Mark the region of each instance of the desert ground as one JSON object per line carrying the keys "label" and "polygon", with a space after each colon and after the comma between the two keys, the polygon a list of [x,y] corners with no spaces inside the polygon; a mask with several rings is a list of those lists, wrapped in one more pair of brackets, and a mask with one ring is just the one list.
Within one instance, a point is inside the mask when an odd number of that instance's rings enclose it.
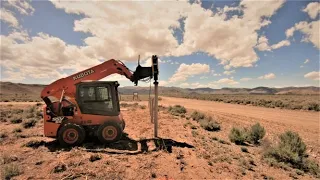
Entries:
{"label": "desert ground", "polygon": [[[168,148],[157,148],[158,139],[153,138],[153,125],[150,121],[147,101],[132,102],[122,101],[122,112],[126,121],[125,135],[119,142],[108,145],[101,145],[96,138],[87,138],[82,146],[70,148],[61,148],[55,139],[43,137],[42,119],[36,115],[41,111],[42,104],[31,102],[1,102],[1,120],[0,124],[1,139],[0,143],[1,161],[1,177],[5,179],[10,172],[12,179],[313,179],[317,176],[290,167],[283,164],[279,166],[271,165],[263,159],[263,154],[266,148],[277,141],[280,133],[290,130],[298,133],[306,144],[308,157],[319,164],[320,159],[319,124],[319,112],[276,109],[228,104],[206,101],[165,97],[161,97],[159,115],[159,132],[160,140],[167,144]],[[228,135],[232,127],[247,128],[258,122],[265,128],[266,134],[259,145],[246,144],[237,145],[229,141]],[[218,131],[210,132],[202,128],[197,121],[190,119],[190,115],[195,109],[213,118],[222,128]],[[186,107],[187,113],[179,116],[170,114],[166,107],[178,104]],[[24,128],[24,122],[31,119],[35,119],[34,126]],[[11,116],[22,116],[22,122],[12,123]],[[31,118],[25,115],[33,108],[34,114]]]}

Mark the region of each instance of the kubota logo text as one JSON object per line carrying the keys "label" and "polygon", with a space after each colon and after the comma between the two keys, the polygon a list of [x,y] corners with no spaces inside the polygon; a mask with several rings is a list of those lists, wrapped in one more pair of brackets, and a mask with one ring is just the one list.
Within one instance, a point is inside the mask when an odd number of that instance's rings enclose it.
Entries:
{"label": "kubota logo text", "polygon": [[95,70],[91,69],[89,70],[88,70],[84,72],[82,72],[74,76],[73,77],[74,81],[75,80],[82,78],[91,74],[95,72],[93,71]]}

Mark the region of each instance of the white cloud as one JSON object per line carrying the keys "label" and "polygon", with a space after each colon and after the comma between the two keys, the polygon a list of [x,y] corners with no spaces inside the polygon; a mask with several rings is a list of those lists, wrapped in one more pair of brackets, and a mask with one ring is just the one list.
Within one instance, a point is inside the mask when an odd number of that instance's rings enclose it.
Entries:
{"label": "white cloud", "polygon": [[[248,0],[243,0],[238,7],[225,7],[222,13],[214,13],[210,10],[202,8],[200,3],[195,3],[191,4],[187,1],[179,2],[105,2],[98,1],[94,2],[51,1],[58,8],[64,9],[67,13],[82,14],[85,18],[75,21],[75,25],[74,30],[92,34],[92,36],[85,39],[86,45],[93,49],[94,53],[100,57],[118,57],[121,59],[130,60],[140,54],[145,58],[156,52],[159,56],[168,55],[173,55],[177,56],[186,55],[200,51],[204,52],[219,59],[223,65],[228,65],[231,67],[251,67],[258,59],[257,55],[254,50],[257,39],[257,32],[262,27],[268,25],[271,21],[264,19],[271,17],[283,4],[285,0],[255,2]],[[183,42],[180,46],[173,34],[173,28],[181,28],[178,20],[185,17],[184,24],[185,22]],[[227,20],[226,12],[237,10],[244,12],[242,17],[236,15]],[[153,13],[156,8],[157,13]],[[237,33],[233,32],[237,28]]]}
{"label": "white cloud", "polygon": [[190,64],[190,65],[182,63],[179,67],[175,73],[169,80],[169,82],[176,82],[183,81],[187,80],[188,77],[195,75],[204,74],[202,73],[207,73],[211,70],[210,69],[209,65],[205,64],[195,63]]}
{"label": "white cloud", "polygon": [[277,49],[284,46],[289,46],[290,45],[290,41],[286,40],[283,40],[278,43],[271,46],[272,49]]}
{"label": "white cloud", "polygon": [[296,23],[294,27],[289,28],[286,32],[287,37],[292,37],[295,31],[299,31],[303,33],[305,35],[302,41],[305,42],[310,42],[314,44],[314,46],[320,49],[320,44],[319,37],[320,39],[319,32],[320,24],[320,20],[316,20],[318,21],[313,21],[309,23],[305,21],[300,21],[302,22]]}
{"label": "white cloud", "polygon": [[182,87],[186,87],[190,86],[190,84],[185,82],[183,83],[181,83],[180,86]]}
{"label": "white cloud", "polygon": [[303,68],[305,66],[301,65],[300,68]]}
{"label": "white cloud", "polygon": [[159,80],[159,86],[168,86],[170,84],[166,81],[161,80],[160,82]]}
{"label": "white cloud", "polygon": [[262,36],[260,37],[259,37],[258,41],[258,45],[256,46],[258,50],[263,51],[271,51],[271,49],[269,45],[268,40],[266,37],[267,36]]}
{"label": "white cloud", "polygon": [[313,2],[309,3],[305,9],[302,10],[305,12],[307,12],[310,17],[310,18],[315,19],[320,12],[320,3],[318,2]]}
{"label": "white cloud", "polygon": [[230,75],[236,72],[235,71],[235,70],[231,70],[233,71],[225,71],[222,73],[226,75]]}
{"label": "white cloud", "polygon": [[292,27],[286,30],[286,36],[287,38],[293,36],[295,29],[295,27]]}
{"label": "white cloud", "polygon": [[122,75],[116,74],[112,74],[114,75],[111,75],[100,80],[105,81],[125,81],[132,82],[124,76]]}
{"label": "white cloud", "polygon": [[[76,71],[102,63],[97,60],[88,57],[88,55],[84,54],[85,50],[72,45],[68,45],[60,39],[43,33],[40,33],[36,36],[30,38],[26,32],[14,32],[7,36],[0,35],[1,60],[2,64],[0,65],[4,68],[3,72],[7,77],[7,79],[13,79],[13,74],[26,78],[43,79],[47,79],[51,80],[61,78],[67,75],[61,71],[65,69]],[[77,60],[81,59],[81,61]]]}
{"label": "white cloud", "polygon": [[[67,13],[80,14],[84,15],[85,17],[74,22],[74,30],[82,32],[90,33],[92,36],[85,39],[85,43],[94,53],[98,57],[102,57],[107,58],[116,57],[119,59],[134,61],[140,53],[142,58],[146,58],[156,53],[159,56],[169,55],[172,50],[178,46],[178,42],[174,36],[172,28],[180,28],[179,20],[184,7],[190,6],[189,2],[132,2],[128,1],[122,2],[100,1],[90,2],[56,1],[51,1],[58,8],[64,9]],[[170,9],[168,9],[168,5],[170,5]],[[157,13],[153,13],[156,9]]]}
{"label": "white cloud", "polygon": [[304,64],[306,64],[311,60],[308,59],[307,58],[304,62]]}
{"label": "white cloud", "polygon": [[276,78],[276,75],[274,73],[271,73],[267,74],[263,76],[258,77],[258,79],[266,79],[267,80]]}
{"label": "white cloud", "polygon": [[[240,2],[239,8],[243,11],[243,16],[238,16],[236,15],[226,21],[226,14],[222,13],[213,14],[211,10],[203,10],[199,5],[193,4],[192,11],[186,15],[185,26],[185,31],[183,40],[183,44],[179,47],[175,53],[176,56],[192,54],[192,52],[199,51],[205,52],[221,61],[221,64],[230,66],[231,67],[252,67],[254,63],[258,60],[257,54],[255,52],[254,48],[257,43],[257,31],[269,23],[263,19],[270,17],[283,5],[284,1],[255,1],[245,0]],[[235,29],[238,31],[235,33]]]}
{"label": "white cloud", "polygon": [[[25,0],[26,1],[11,0],[9,1],[5,1],[1,2],[2,6],[2,7],[0,10],[0,20],[1,20],[7,23],[11,26],[15,28],[17,28],[19,27],[19,23],[13,12],[7,9],[8,7],[12,7],[17,10],[18,10],[19,13],[23,15],[32,15],[34,11],[34,9],[29,3],[29,1]],[[5,7],[7,8],[4,8]]]}
{"label": "white cloud", "polygon": [[25,15],[32,15],[35,10],[30,4],[29,2],[31,1],[27,0],[8,0],[10,1],[6,1],[5,5],[8,6],[9,6],[13,7],[18,10],[20,14]]}
{"label": "white cloud", "polygon": [[11,11],[7,10],[3,8],[1,8],[0,11],[0,19],[5,22],[9,24],[11,26],[16,28],[16,26],[17,28],[19,24],[18,21]]}
{"label": "white cloud", "polygon": [[319,82],[320,78],[320,72],[312,71],[314,72],[310,72],[304,75],[304,77],[312,80],[318,80]]}
{"label": "white cloud", "polygon": [[201,76],[200,79],[208,79],[208,77],[206,76]]}
{"label": "white cloud", "polygon": [[241,78],[240,81],[248,81],[252,80],[252,78]]}
{"label": "white cloud", "polygon": [[215,73],[217,74],[213,74],[213,76],[221,76],[223,75],[219,74]]}
{"label": "white cloud", "polygon": [[286,40],[283,40],[277,43],[270,46],[267,38],[265,37],[267,36],[263,36],[259,37],[257,46],[255,47],[260,51],[271,51],[272,49],[276,49],[280,48],[284,46],[288,46],[290,45],[290,41]]}
{"label": "white cloud", "polygon": [[222,79],[221,79],[215,82],[216,84],[220,84],[233,85],[239,84],[239,83],[230,78],[224,78]]}

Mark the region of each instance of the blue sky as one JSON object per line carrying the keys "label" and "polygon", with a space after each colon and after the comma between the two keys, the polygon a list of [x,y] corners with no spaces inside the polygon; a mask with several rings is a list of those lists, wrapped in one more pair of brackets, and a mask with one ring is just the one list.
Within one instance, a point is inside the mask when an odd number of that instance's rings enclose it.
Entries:
{"label": "blue sky", "polygon": [[[59,78],[67,76],[99,63],[99,60],[122,59],[131,70],[135,68],[138,53],[142,56],[142,61],[148,61],[152,53],[160,56],[160,85],[194,88],[201,87],[221,88],[226,87],[247,87],[268,86],[273,87],[296,86],[319,86],[319,3],[310,1],[280,1],[276,3],[260,1],[265,3],[241,1],[169,2],[152,3],[148,2],[132,3],[128,2],[116,3],[107,2],[78,4],[43,1],[26,1],[26,4],[1,2],[1,80],[26,83],[37,83],[48,84]],[[130,86],[131,82],[120,76],[112,76],[106,80],[118,80],[122,86]],[[170,6],[170,12],[163,12]]]}

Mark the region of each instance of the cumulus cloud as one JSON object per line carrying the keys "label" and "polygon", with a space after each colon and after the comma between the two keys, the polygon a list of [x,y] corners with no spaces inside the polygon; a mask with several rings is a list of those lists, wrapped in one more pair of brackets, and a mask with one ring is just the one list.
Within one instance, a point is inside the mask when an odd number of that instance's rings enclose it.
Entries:
{"label": "cumulus cloud", "polygon": [[290,45],[290,41],[286,40],[283,40],[278,43],[271,46],[272,49],[276,49],[280,48],[284,46],[289,46]]}
{"label": "cumulus cloud", "polygon": [[[2,2],[2,7],[0,10],[0,19],[5,22],[9,24],[11,26],[18,29],[19,23],[13,12],[7,9],[8,8],[12,8],[17,10],[20,14],[25,15],[32,15],[34,11],[34,8],[30,5],[30,1],[24,0],[26,1],[14,0],[9,0],[11,1],[6,1]],[[7,8],[4,8],[5,7]]]}
{"label": "cumulus cloud", "polygon": [[304,75],[304,77],[312,80],[316,80],[319,81],[320,79],[320,72],[312,71],[314,72],[310,72]]}
{"label": "cumulus cloud", "polygon": [[[268,24],[265,19],[272,16],[283,4],[284,1],[250,1],[245,0],[240,2],[239,7],[243,13],[243,16],[239,16],[235,15],[226,21],[226,14],[220,13],[215,14],[208,10],[204,10],[198,5],[193,5],[193,11],[187,14],[185,22],[185,31],[182,45],[178,47],[177,51],[175,53],[178,55],[188,55],[195,51],[201,51],[205,52],[221,61],[221,64],[225,65],[229,65],[229,67],[251,67],[257,61],[258,57],[254,50],[254,48],[257,43],[257,30]],[[235,29],[238,31],[235,33]]]}
{"label": "cumulus cloud", "polygon": [[235,71],[235,70],[231,70],[233,71],[225,71],[222,73],[226,75],[230,75],[236,72]]}
{"label": "cumulus cloud", "polygon": [[114,75],[111,75],[105,78],[101,79],[103,81],[129,81],[130,83],[130,80],[125,77],[125,76],[117,74],[112,74]]}
{"label": "cumulus cloud", "polygon": [[196,83],[182,83],[181,82],[180,87],[195,88],[199,88],[210,87],[214,87],[217,86],[210,83],[208,84],[202,84],[198,82],[194,82]]}
{"label": "cumulus cloud", "polygon": [[[129,60],[136,57],[140,53],[143,57],[147,57],[156,52],[159,56],[166,55],[176,55],[174,56],[188,55],[200,51],[207,53],[211,56],[216,57],[223,64],[232,67],[250,67],[257,61],[258,57],[254,50],[257,39],[257,31],[271,22],[265,18],[271,17],[283,4],[285,0],[255,2],[243,0],[238,7],[224,7],[222,11],[214,13],[210,10],[202,8],[200,3],[194,3],[190,4],[188,1],[172,2],[99,2],[101,1],[92,2],[52,1],[55,6],[64,10],[68,13],[81,14],[86,16],[82,19],[75,21],[75,31],[87,32],[93,35],[85,39],[86,45],[93,49],[96,55],[103,57],[110,57],[116,56],[122,59]],[[173,29],[182,29],[179,20],[184,21],[184,32],[181,46],[173,35]],[[243,12],[243,16],[234,15],[232,18],[228,19],[226,13],[235,10]],[[238,33],[233,33],[236,28]],[[156,8],[157,13],[153,13]]]}
{"label": "cumulus cloud", "polygon": [[210,72],[210,68],[209,65],[205,64],[195,63],[190,64],[190,65],[182,63],[173,75],[169,80],[169,82],[176,82],[183,81],[187,80],[188,77],[195,75],[197,75]]}
{"label": "cumulus cloud", "polygon": [[[82,46],[69,45],[60,39],[43,33],[30,37],[21,32],[12,33],[8,36],[1,36],[1,46],[3,65],[7,74],[18,72],[16,68],[20,68],[20,74],[27,77],[41,78],[60,77],[65,69],[76,71],[101,63],[96,59],[109,59],[114,58],[129,61],[135,61],[140,53],[142,59],[147,59],[155,53],[160,56],[179,56],[191,54],[200,51],[218,59],[224,65],[227,70],[233,67],[251,67],[258,59],[255,49],[258,37],[258,31],[263,27],[271,23],[269,19],[283,4],[285,0],[269,1],[257,1],[243,0],[238,7],[225,7],[222,11],[216,12],[202,8],[200,3],[178,2],[114,2],[98,1],[88,2],[60,1],[52,1],[55,7],[63,10],[67,13],[81,15],[80,19],[74,21],[74,31],[89,33],[89,37],[85,38]],[[188,65],[181,63],[176,73],[167,82],[174,82],[183,81],[193,75],[209,72],[209,65],[195,67],[201,71],[194,69],[188,69]],[[33,14],[34,10],[28,2],[22,1],[9,1],[6,7],[15,8],[20,14],[27,15]],[[180,45],[173,32],[176,28],[182,30],[181,20],[184,25],[183,40]],[[226,13],[230,11],[239,11],[242,15],[238,15],[228,18]],[[8,23],[18,26],[18,22],[11,18]],[[179,71],[180,67],[187,70]]]}
{"label": "cumulus cloud", "polygon": [[302,10],[305,12],[307,12],[310,17],[310,18],[315,19],[320,12],[320,3],[318,2],[312,2],[308,4],[305,9]]}
{"label": "cumulus cloud", "polygon": [[252,80],[252,78],[241,78],[240,81],[248,81]]}
{"label": "cumulus cloud", "polygon": [[215,82],[217,84],[234,85],[240,84],[236,81],[235,81],[231,78],[224,78],[222,79],[221,79]]}
{"label": "cumulus cloud", "polygon": [[263,76],[258,77],[258,79],[266,79],[267,80],[276,78],[276,75],[274,73],[271,73],[267,74]]}
{"label": "cumulus cloud", "polygon": [[[95,59],[91,59],[80,50],[82,49],[72,45],[68,45],[62,40],[56,37],[49,36],[48,34],[40,33],[36,36],[30,38],[26,32],[14,32],[6,36],[1,35],[0,38],[1,42],[0,46],[1,50],[1,58],[4,75],[8,76],[7,80],[14,79],[13,74],[26,78],[45,79],[58,79],[67,75],[61,71],[65,69],[74,70],[82,70],[91,66],[96,65],[101,62]],[[77,60],[81,58],[81,62]]]}
{"label": "cumulus cloud", "polygon": [[[298,23],[296,23],[294,27],[288,29],[286,34],[287,34],[288,37],[293,36],[295,30],[296,31],[301,31],[305,36],[302,41],[306,42],[310,42],[314,44],[314,46],[320,49],[319,32],[320,24],[320,20],[316,21],[313,21],[309,23],[305,21],[302,21]],[[291,33],[291,32],[293,28],[293,33]],[[290,33],[287,32],[290,31]]]}
{"label": "cumulus cloud", "polygon": [[[303,21],[297,23],[292,27],[286,30],[286,34],[287,38],[291,37],[293,36],[295,31],[299,31],[304,34],[304,36],[302,40],[304,42],[311,42],[316,48],[320,49],[320,43],[319,38],[320,40],[319,32],[320,24],[320,20],[316,20],[311,22]],[[312,19],[315,19],[320,11],[320,3],[318,2],[310,2],[305,9],[302,10],[305,12],[307,12]]]}
{"label": "cumulus cloud", "polygon": [[208,77],[206,76],[201,76],[200,79],[208,79]]}
{"label": "cumulus cloud", "polygon": [[9,24],[10,26],[14,27],[18,27],[19,24],[18,21],[11,11],[7,10],[3,8],[1,8],[0,11],[0,19],[5,22]]}
{"label": "cumulus cloud", "polygon": [[267,36],[260,36],[258,40],[258,45],[257,43],[256,48],[260,51],[270,51],[274,49],[278,49],[284,46],[288,46],[290,45],[290,41],[286,40],[283,40],[277,43],[270,46],[267,38],[265,37]]}

